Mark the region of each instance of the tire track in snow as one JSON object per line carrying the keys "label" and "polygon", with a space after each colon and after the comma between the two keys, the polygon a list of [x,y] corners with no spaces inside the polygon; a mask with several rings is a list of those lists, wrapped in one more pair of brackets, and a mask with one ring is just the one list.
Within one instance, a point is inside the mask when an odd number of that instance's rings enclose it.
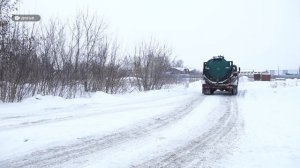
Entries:
{"label": "tire track in snow", "polygon": [[[125,108],[129,111],[131,110],[135,110],[139,108],[141,109],[144,108],[150,108],[154,105],[150,104],[151,105],[145,105],[142,107],[137,107],[139,104],[132,107],[126,107],[129,105],[125,104],[120,104],[122,105],[118,105],[112,108],[106,109],[102,111],[99,113],[92,113],[76,115],[70,114],[67,115],[62,117],[52,118],[47,118],[35,120],[21,122],[17,124],[3,125],[1,126],[0,124],[0,132],[14,129],[23,128],[28,127],[35,126],[52,123],[60,122],[64,122],[64,121],[76,119],[81,118],[85,118],[102,115],[104,114],[119,113],[123,112],[124,107]],[[0,122],[4,120],[15,119],[26,118],[26,116],[16,116],[12,117],[8,117],[0,119]],[[159,100],[154,100],[157,101]]]}
{"label": "tire track in snow", "polygon": [[[220,108],[216,113],[223,113],[218,120],[217,124],[213,125],[210,129],[186,144],[185,146],[178,147],[173,151],[149,160],[143,163],[135,165],[131,167],[146,167],[150,168],[165,167],[181,167],[215,167],[216,161],[222,158],[232,150],[233,146],[242,126],[242,124],[239,118],[238,105],[237,98],[243,98],[247,92],[243,89],[236,98],[236,96],[224,97],[224,102]],[[222,110],[223,107],[226,110]]]}
{"label": "tire track in snow", "polygon": [[11,159],[0,161],[0,168],[16,168],[23,167],[21,168],[32,167],[53,167],[58,166],[69,161],[73,161],[80,157],[92,154],[123,143],[128,141],[142,137],[147,135],[154,130],[161,129],[179,120],[183,117],[190,113],[193,109],[203,101],[205,97],[201,96],[196,96],[192,101],[180,109],[163,115],[157,116],[155,120],[140,124],[133,128],[125,130],[121,130],[115,133],[100,137],[87,137],[79,139],[77,143],[40,150],[27,155]]}

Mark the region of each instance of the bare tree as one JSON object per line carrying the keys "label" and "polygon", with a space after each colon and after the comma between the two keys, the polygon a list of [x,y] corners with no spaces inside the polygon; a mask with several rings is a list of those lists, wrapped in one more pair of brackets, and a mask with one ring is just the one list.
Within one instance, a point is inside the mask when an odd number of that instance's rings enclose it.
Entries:
{"label": "bare tree", "polygon": [[175,67],[179,67],[183,68],[184,62],[183,64],[183,60],[179,59],[179,60],[174,59],[171,63],[172,66]]}
{"label": "bare tree", "polygon": [[108,93],[116,93],[118,92],[120,88],[122,88],[125,81],[123,81],[123,77],[127,76],[126,75],[122,69],[122,63],[119,59],[118,61],[118,47],[117,43],[114,43],[111,48],[110,52],[109,59],[108,63],[106,67],[106,74],[105,72],[106,77],[106,81],[105,92]]}
{"label": "bare tree", "polygon": [[94,16],[89,15],[89,13],[79,13],[73,24],[68,24],[55,20],[50,21],[48,25],[37,25],[29,26],[10,21],[10,15],[14,8],[14,4],[9,0],[0,0],[0,21],[6,21],[4,25],[1,25],[0,34],[0,101],[7,102],[20,101],[27,96],[32,96],[36,94],[49,95],[56,95],[68,98],[74,98],[78,93],[102,91],[113,94],[127,90],[127,76],[134,75],[136,80],[136,84],[140,90],[148,90],[159,89],[167,82],[165,76],[166,72],[170,65],[169,57],[171,53],[167,47],[156,42],[144,43],[137,47],[135,54],[131,57],[122,58],[119,50],[119,46],[117,42],[112,42],[106,34],[106,26],[103,21]]}
{"label": "bare tree", "polygon": [[136,78],[137,85],[139,90],[149,90],[160,89],[166,82],[164,79],[164,75],[170,66],[170,63],[169,58],[171,54],[170,48],[169,50],[166,46],[167,45],[161,45],[154,41],[149,42],[151,43],[141,43],[141,45],[136,48],[135,53],[133,57],[133,71]]}
{"label": "bare tree", "polygon": [[83,25],[83,30],[85,39],[84,52],[84,58],[85,58],[84,62],[85,64],[84,69],[82,69],[84,73],[83,72],[84,87],[85,91],[91,91],[88,87],[88,83],[90,79],[91,75],[87,75],[92,73],[91,72],[90,65],[93,58],[96,54],[97,50],[97,46],[101,46],[102,45],[106,46],[107,45],[104,41],[105,36],[104,32],[106,28],[104,23],[102,19],[99,21],[95,15],[90,17],[88,13],[89,12],[86,13],[81,15],[81,17]]}

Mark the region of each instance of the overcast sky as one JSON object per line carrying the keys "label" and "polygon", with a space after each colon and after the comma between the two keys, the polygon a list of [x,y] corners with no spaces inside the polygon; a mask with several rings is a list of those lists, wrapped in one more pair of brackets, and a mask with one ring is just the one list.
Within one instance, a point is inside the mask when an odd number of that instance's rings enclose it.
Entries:
{"label": "overcast sky", "polygon": [[112,35],[117,37],[123,49],[128,49],[124,52],[129,52],[141,41],[153,38],[162,43],[165,43],[172,48],[174,56],[184,61],[185,65],[200,69],[205,61],[216,55],[224,55],[228,60],[232,60],[243,69],[252,70],[256,70],[277,69],[277,65],[282,69],[298,69],[300,65],[300,0],[185,0],[22,0],[23,2],[19,5],[20,13],[40,14],[43,20],[47,20],[54,17],[63,19],[75,17],[76,11],[80,10],[89,9],[92,13],[97,12],[99,17],[103,17],[108,26],[108,30]]}

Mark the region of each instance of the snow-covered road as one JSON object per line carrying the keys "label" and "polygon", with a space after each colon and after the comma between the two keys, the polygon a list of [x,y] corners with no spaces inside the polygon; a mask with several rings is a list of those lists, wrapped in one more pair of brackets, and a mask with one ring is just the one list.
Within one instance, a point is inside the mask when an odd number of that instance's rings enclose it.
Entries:
{"label": "snow-covered road", "polygon": [[[195,139],[188,140],[185,145],[180,146],[171,151],[167,153],[149,160],[146,162],[138,165],[135,167],[204,167],[204,166],[208,167],[213,166],[214,162],[218,161],[218,159],[224,157],[233,147],[238,135],[241,128],[241,120],[239,120],[239,115],[237,102],[236,97],[228,97],[221,101],[217,109],[213,110],[210,115],[215,117],[213,119],[206,122],[209,122],[208,128],[204,131],[202,131],[200,126],[198,135],[193,138]],[[214,121],[211,125],[211,120],[216,120]]]}
{"label": "snow-covered road", "polygon": [[[56,97],[44,96],[38,96],[27,99],[21,103],[0,104],[0,168],[15,167],[234,167],[253,167],[253,164],[244,164],[255,158],[251,152],[261,152],[265,144],[258,141],[254,144],[249,142],[256,136],[255,128],[259,127],[265,123],[254,121],[253,116],[260,117],[259,121],[270,118],[270,116],[257,114],[264,112],[271,116],[271,114],[265,106],[261,112],[259,106],[266,102],[256,101],[283,95],[274,93],[282,93],[284,89],[295,94],[299,87],[274,86],[274,83],[246,82],[241,83],[238,96],[230,96],[219,93],[211,96],[205,96],[201,94],[201,83],[197,82],[190,85],[189,89],[179,87],[157,91],[119,95],[109,95],[102,93],[96,93],[90,98],[84,98],[69,100]],[[293,143],[280,150],[286,152],[295,149],[291,156],[287,154],[284,159],[289,161],[291,168],[299,163],[299,152],[294,152],[300,147],[294,140],[300,140],[298,135],[292,134]],[[278,117],[284,116],[283,111],[288,104],[292,109],[297,99],[293,99],[287,104],[282,103]],[[265,132],[260,134],[262,141],[277,134],[273,132]],[[254,167],[263,167],[269,165],[257,158]],[[294,117],[290,124],[296,124],[299,120],[299,115]],[[272,145],[276,147],[283,145],[276,143]],[[289,115],[296,115],[293,111]],[[272,121],[267,121],[272,125]],[[264,159],[268,159],[264,154]],[[269,158],[269,163],[273,160]],[[272,103],[276,103],[275,99]]]}

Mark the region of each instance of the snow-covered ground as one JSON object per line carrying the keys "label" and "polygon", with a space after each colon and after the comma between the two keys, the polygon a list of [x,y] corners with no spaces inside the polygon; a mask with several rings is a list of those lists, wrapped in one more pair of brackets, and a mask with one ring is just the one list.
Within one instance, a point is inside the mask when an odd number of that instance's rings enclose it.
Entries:
{"label": "snow-covered ground", "polygon": [[192,83],[188,89],[181,86],[175,88],[156,91],[118,95],[110,95],[99,92],[88,98],[65,99],[51,96],[37,96],[27,99],[20,103],[0,104],[0,167],[114,167],[250,167],[299,167],[300,163],[300,112],[299,108],[300,80],[275,81],[267,82],[254,82],[242,77],[240,81],[239,92],[238,96],[231,96],[218,92],[214,95],[208,96],[201,95],[201,82]]}
{"label": "snow-covered ground", "polygon": [[262,168],[270,167],[275,168],[293,168],[300,167],[300,80],[291,80],[287,79],[286,81],[256,82],[252,82],[242,83],[241,87],[247,88],[247,93],[243,101],[240,102],[240,112],[244,121],[244,132],[239,145],[239,148],[230,159],[226,161],[226,164],[222,163],[224,167],[238,168],[242,167],[257,168],[261,167]]}

